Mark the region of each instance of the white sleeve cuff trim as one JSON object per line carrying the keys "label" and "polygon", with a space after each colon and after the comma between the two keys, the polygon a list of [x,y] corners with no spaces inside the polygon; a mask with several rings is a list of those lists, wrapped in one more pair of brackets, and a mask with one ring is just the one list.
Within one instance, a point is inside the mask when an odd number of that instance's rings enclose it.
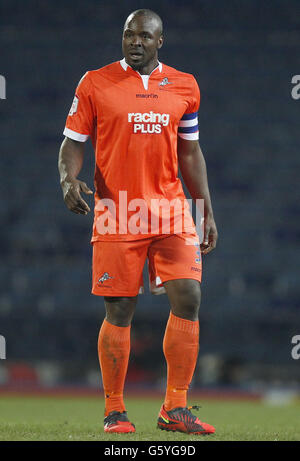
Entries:
{"label": "white sleeve cuff trim", "polygon": [[67,137],[72,139],[76,141],[83,142],[87,141],[89,135],[83,134],[78,133],[66,127],[65,128],[63,134]]}
{"label": "white sleeve cuff trim", "polygon": [[199,132],[194,132],[196,133],[178,133],[178,136],[182,138],[182,139],[189,140],[198,140],[199,138]]}

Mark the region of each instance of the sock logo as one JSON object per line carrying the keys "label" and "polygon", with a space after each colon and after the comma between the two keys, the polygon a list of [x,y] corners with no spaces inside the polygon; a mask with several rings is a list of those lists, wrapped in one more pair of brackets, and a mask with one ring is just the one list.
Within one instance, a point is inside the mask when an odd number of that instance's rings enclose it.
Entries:
{"label": "sock logo", "polygon": [[152,134],[158,134],[162,132],[162,127],[169,125],[170,118],[170,114],[163,113],[163,114],[151,111],[148,113],[128,113],[128,122],[133,124],[133,133]]}

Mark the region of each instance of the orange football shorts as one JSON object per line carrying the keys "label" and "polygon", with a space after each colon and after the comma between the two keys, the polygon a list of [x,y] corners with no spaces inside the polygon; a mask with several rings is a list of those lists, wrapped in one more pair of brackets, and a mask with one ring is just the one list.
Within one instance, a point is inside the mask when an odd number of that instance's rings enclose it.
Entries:
{"label": "orange football shorts", "polygon": [[194,279],[201,282],[202,270],[202,262],[198,234],[177,234],[152,236],[148,238],[131,241],[93,241],[93,268],[92,293],[101,296],[122,296],[131,297],[144,292],[143,271],[146,259],[148,258],[149,288],[153,294],[160,294],[164,292],[163,283],[170,280],[179,279]]}

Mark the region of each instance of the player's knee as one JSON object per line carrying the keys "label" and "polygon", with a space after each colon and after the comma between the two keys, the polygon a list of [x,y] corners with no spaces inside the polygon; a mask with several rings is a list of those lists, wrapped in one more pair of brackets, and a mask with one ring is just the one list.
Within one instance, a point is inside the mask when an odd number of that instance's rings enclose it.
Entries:
{"label": "player's knee", "polygon": [[116,297],[105,297],[106,318],[108,322],[112,323],[113,325],[120,326],[126,326],[130,325],[134,314],[136,302],[136,298]]}
{"label": "player's knee", "polygon": [[172,307],[172,311],[174,315],[191,320],[195,320],[198,319],[198,315],[200,306],[201,296],[200,284],[195,283],[180,290]]}

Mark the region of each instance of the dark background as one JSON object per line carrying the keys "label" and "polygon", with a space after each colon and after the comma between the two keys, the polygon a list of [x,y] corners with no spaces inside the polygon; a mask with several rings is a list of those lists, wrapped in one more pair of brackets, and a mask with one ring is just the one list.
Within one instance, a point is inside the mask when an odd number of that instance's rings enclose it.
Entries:
{"label": "dark background", "polygon": [[[209,182],[219,234],[217,250],[204,258],[201,314],[201,350],[193,384],[194,388],[237,388],[257,391],[276,388],[297,389],[300,375],[300,362],[291,358],[291,338],[300,332],[299,309],[300,290],[299,269],[300,214],[299,191],[299,125],[300,101],[291,97],[291,77],[300,73],[300,1],[249,1],[244,0],[156,1],[34,1],[0,0],[0,72],[7,80],[7,100],[0,100],[1,195],[0,208],[1,225],[0,238],[0,334],[6,337],[8,359],[0,361],[0,386],[62,385],[66,384],[100,386],[97,352],[97,336],[104,314],[103,298],[91,295],[91,235],[92,217],[74,215],[67,210],[62,199],[57,168],[58,151],[63,138],[62,133],[77,82],[87,70],[95,69],[121,58],[121,38],[124,21],[130,12],[141,7],[151,8],[162,16],[165,29],[165,42],[159,57],[162,62],[195,75],[202,95],[199,116],[200,143],[207,162]],[[140,298],[132,329],[132,351],[127,384],[162,389],[165,375],[162,340],[169,309],[166,296],[153,297],[148,292]],[[93,187],[94,156],[89,142],[81,178]]]}

